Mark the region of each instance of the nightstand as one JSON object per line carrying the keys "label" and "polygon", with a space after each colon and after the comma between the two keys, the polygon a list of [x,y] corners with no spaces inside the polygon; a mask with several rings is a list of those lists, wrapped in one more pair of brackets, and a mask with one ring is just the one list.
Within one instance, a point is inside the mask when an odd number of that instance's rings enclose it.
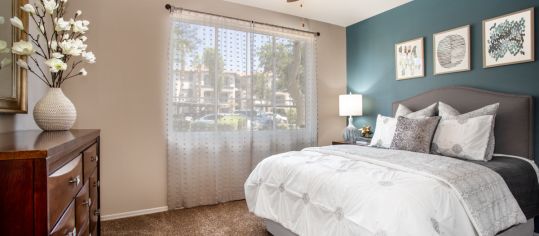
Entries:
{"label": "nightstand", "polygon": [[332,141],[332,145],[344,145],[353,144],[348,142],[343,141]]}
{"label": "nightstand", "polygon": [[332,145],[352,145],[365,146],[369,145],[372,139],[373,138],[362,138],[358,141],[362,141],[367,143],[365,144],[355,143],[351,143],[343,141],[332,141]]}

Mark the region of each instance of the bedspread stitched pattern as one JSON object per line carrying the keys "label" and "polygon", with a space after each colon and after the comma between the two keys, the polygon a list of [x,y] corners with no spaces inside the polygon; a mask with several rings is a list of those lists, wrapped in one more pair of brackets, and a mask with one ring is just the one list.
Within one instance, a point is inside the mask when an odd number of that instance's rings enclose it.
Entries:
{"label": "bedspread stitched pattern", "polygon": [[497,173],[485,167],[453,158],[403,151],[382,149],[349,145],[338,145],[318,148],[308,148],[298,152],[290,152],[272,156],[260,163],[251,174],[245,184],[246,199],[250,210],[258,216],[280,223],[287,228],[300,235],[470,235],[491,236],[516,224],[526,222],[525,216],[503,180]]}

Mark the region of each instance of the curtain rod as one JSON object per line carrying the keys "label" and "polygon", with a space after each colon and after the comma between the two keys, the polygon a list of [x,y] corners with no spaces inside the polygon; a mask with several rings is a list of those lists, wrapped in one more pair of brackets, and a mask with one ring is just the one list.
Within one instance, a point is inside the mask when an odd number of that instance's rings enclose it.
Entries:
{"label": "curtain rod", "polygon": [[321,36],[320,32],[315,32],[297,29],[288,27],[282,26],[266,23],[248,20],[232,17],[215,14],[211,13],[194,10],[187,9],[179,7],[174,6],[170,4],[166,4],[164,8],[172,12],[179,10],[181,11],[183,10],[192,12],[196,13],[205,14],[213,16],[222,17],[235,20],[247,22],[262,25],[273,27],[276,27],[288,30],[296,31],[306,33],[312,34],[316,36]]}

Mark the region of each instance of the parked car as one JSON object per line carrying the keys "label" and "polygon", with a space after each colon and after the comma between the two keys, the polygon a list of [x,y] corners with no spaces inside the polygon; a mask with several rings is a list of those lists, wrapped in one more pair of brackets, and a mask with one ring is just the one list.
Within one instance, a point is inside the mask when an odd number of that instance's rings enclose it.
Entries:
{"label": "parked car", "polygon": [[249,118],[254,117],[256,117],[259,113],[260,112],[249,110],[240,110],[233,112],[236,114],[240,114],[245,116]]}
{"label": "parked car", "polygon": [[214,126],[223,115],[221,114],[209,114],[201,117],[191,122],[190,126],[190,130],[193,131],[209,131],[213,130]]}
{"label": "parked car", "polygon": [[225,130],[229,131],[238,130],[246,130],[250,129],[251,125],[250,119],[246,116],[242,114],[234,114],[221,113],[217,114],[209,114],[201,117],[197,119],[191,123],[191,131],[210,131],[214,129],[216,123],[219,130]]}
{"label": "parked car", "polygon": [[273,128],[273,124],[275,123],[276,127],[279,128],[287,128],[288,126],[288,118],[278,114],[275,114],[271,112],[264,112],[266,113],[261,113],[257,115],[255,120],[254,127],[257,130],[268,130]]}
{"label": "parked car", "polygon": [[195,120],[193,123],[200,124],[215,124],[216,120],[218,120],[224,116],[223,114],[210,114],[203,116]]}
{"label": "parked car", "polygon": [[274,116],[274,118],[277,123],[284,123],[288,124],[288,118],[279,114],[275,114],[271,112],[266,112],[265,114],[268,116],[272,117],[272,120]]}
{"label": "parked car", "polygon": [[272,129],[273,125],[273,117],[265,114],[258,114],[255,118],[253,125],[255,130],[265,130]]}

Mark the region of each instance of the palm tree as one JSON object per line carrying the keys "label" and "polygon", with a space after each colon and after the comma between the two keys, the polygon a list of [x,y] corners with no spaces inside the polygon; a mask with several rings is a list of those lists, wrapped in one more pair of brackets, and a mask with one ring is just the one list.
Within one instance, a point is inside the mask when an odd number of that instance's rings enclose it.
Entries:
{"label": "palm tree", "polygon": [[220,89],[223,83],[224,75],[223,77],[224,66],[224,62],[222,57],[220,53],[215,50],[215,48],[205,48],[202,56],[202,60],[205,66],[208,70],[209,76],[208,76],[213,86],[217,80],[217,85]]}
{"label": "palm tree", "polygon": [[[303,66],[305,58],[303,56],[304,45],[299,41],[295,41],[288,43],[276,43],[274,48],[272,43],[264,45],[258,53],[259,60],[265,74],[268,75],[275,75],[276,77],[275,86],[277,91],[288,92],[290,96],[294,101],[297,117],[297,124],[300,128],[305,126],[305,101],[304,88],[302,85],[304,82],[304,70]],[[259,88],[257,83],[255,83],[255,95],[262,98],[266,90],[262,88]],[[291,114],[294,112],[288,112]]]}
{"label": "palm tree", "polygon": [[197,34],[196,28],[189,24],[185,23],[178,23],[177,27],[174,27],[173,31],[174,35],[174,46],[178,54],[178,58],[180,66],[182,73],[185,69],[186,59],[187,55],[193,51],[196,47],[199,41]]}

